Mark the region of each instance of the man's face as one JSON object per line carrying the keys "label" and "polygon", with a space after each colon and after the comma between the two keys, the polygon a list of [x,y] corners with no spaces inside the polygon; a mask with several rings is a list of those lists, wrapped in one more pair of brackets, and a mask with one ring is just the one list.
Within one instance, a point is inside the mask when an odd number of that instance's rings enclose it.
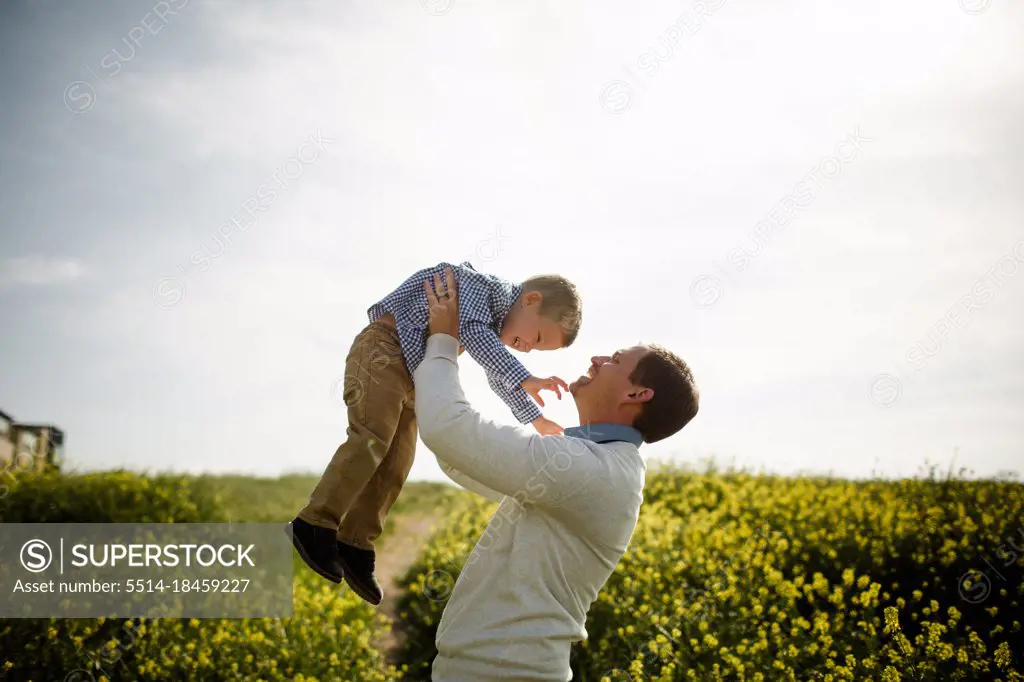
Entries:
{"label": "man's face", "polygon": [[593,356],[589,370],[570,384],[570,391],[578,406],[584,403],[591,407],[599,405],[605,407],[618,404],[624,401],[634,388],[630,378],[638,363],[649,351],[642,345],[617,351],[611,356]]}

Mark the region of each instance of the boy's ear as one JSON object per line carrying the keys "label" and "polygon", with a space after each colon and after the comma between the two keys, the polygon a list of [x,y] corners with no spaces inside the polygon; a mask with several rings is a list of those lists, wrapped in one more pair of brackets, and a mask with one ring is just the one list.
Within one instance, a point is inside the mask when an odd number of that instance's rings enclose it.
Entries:
{"label": "boy's ear", "polygon": [[538,305],[543,301],[543,296],[540,292],[536,291],[530,291],[525,293],[524,300],[527,305]]}

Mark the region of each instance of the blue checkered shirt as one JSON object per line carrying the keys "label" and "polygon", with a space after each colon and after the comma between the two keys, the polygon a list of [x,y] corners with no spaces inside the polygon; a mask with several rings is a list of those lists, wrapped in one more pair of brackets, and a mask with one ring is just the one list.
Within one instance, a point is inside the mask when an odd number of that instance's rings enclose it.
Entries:
{"label": "blue checkered shirt", "polygon": [[411,376],[424,358],[428,333],[428,309],[423,283],[432,279],[434,274],[442,275],[446,267],[452,267],[456,278],[459,303],[459,340],[472,357],[484,368],[490,387],[509,407],[521,423],[530,423],[543,414],[520,384],[532,375],[510,352],[500,340],[501,324],[522,291],[522,287],[494,276],[477,272],[469,262],[457,266],[445,263],[416,272],[398,288],[367,311],[371,323],[388,313],[394,316],[404,358]]}

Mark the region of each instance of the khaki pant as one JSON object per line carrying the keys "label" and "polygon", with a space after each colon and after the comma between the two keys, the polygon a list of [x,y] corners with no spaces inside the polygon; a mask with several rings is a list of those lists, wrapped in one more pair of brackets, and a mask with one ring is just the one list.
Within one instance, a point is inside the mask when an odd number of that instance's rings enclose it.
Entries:
{"label": "khaki pant", "polygon": [[337,530],[337,538],[344,543],[364,549],[374,549],[373,542],[381,535],[385,521],[408,476],[414,459],[417,436],[414,386],[403,357],[396,329],[381,321],[370,323],[356,338],[346,360],[344,383],[344,400],[348,409],[347,440],[336,451],[299,517],[314,525]]}

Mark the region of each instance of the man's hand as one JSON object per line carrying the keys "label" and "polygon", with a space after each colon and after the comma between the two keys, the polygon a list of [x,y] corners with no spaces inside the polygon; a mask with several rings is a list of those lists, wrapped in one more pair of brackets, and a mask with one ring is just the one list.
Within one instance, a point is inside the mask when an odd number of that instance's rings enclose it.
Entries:
{"label": "man's hand", "polygon": [[459,314],[455,278],[451,268],[446,268],[444,272],[444,282],[442,282],[440,276],[435,274],[433,280],[433,288],[430,281],[424,282],[424,288],[427,296],[429,319],[428,328],[431,335],[440,333],[447,334],[457,339],[459,338]]}
{"label": "man's hand", "polygon": [[555,392],[559,400],[561,399],[561,389],[565,389],[568,393],[569,388],[565,381],[557,377],[540,378],[531,376],[521,384],[522,388],[527,391],[542,408],[544,406],[544,402],[540,395],[540,390],[550,390]]}
{"label": "man's hand", "polygon": [[537,431],[542,435],[563,435],[563,428],[556,423],[542,416],[532,422],[532,424]]}

